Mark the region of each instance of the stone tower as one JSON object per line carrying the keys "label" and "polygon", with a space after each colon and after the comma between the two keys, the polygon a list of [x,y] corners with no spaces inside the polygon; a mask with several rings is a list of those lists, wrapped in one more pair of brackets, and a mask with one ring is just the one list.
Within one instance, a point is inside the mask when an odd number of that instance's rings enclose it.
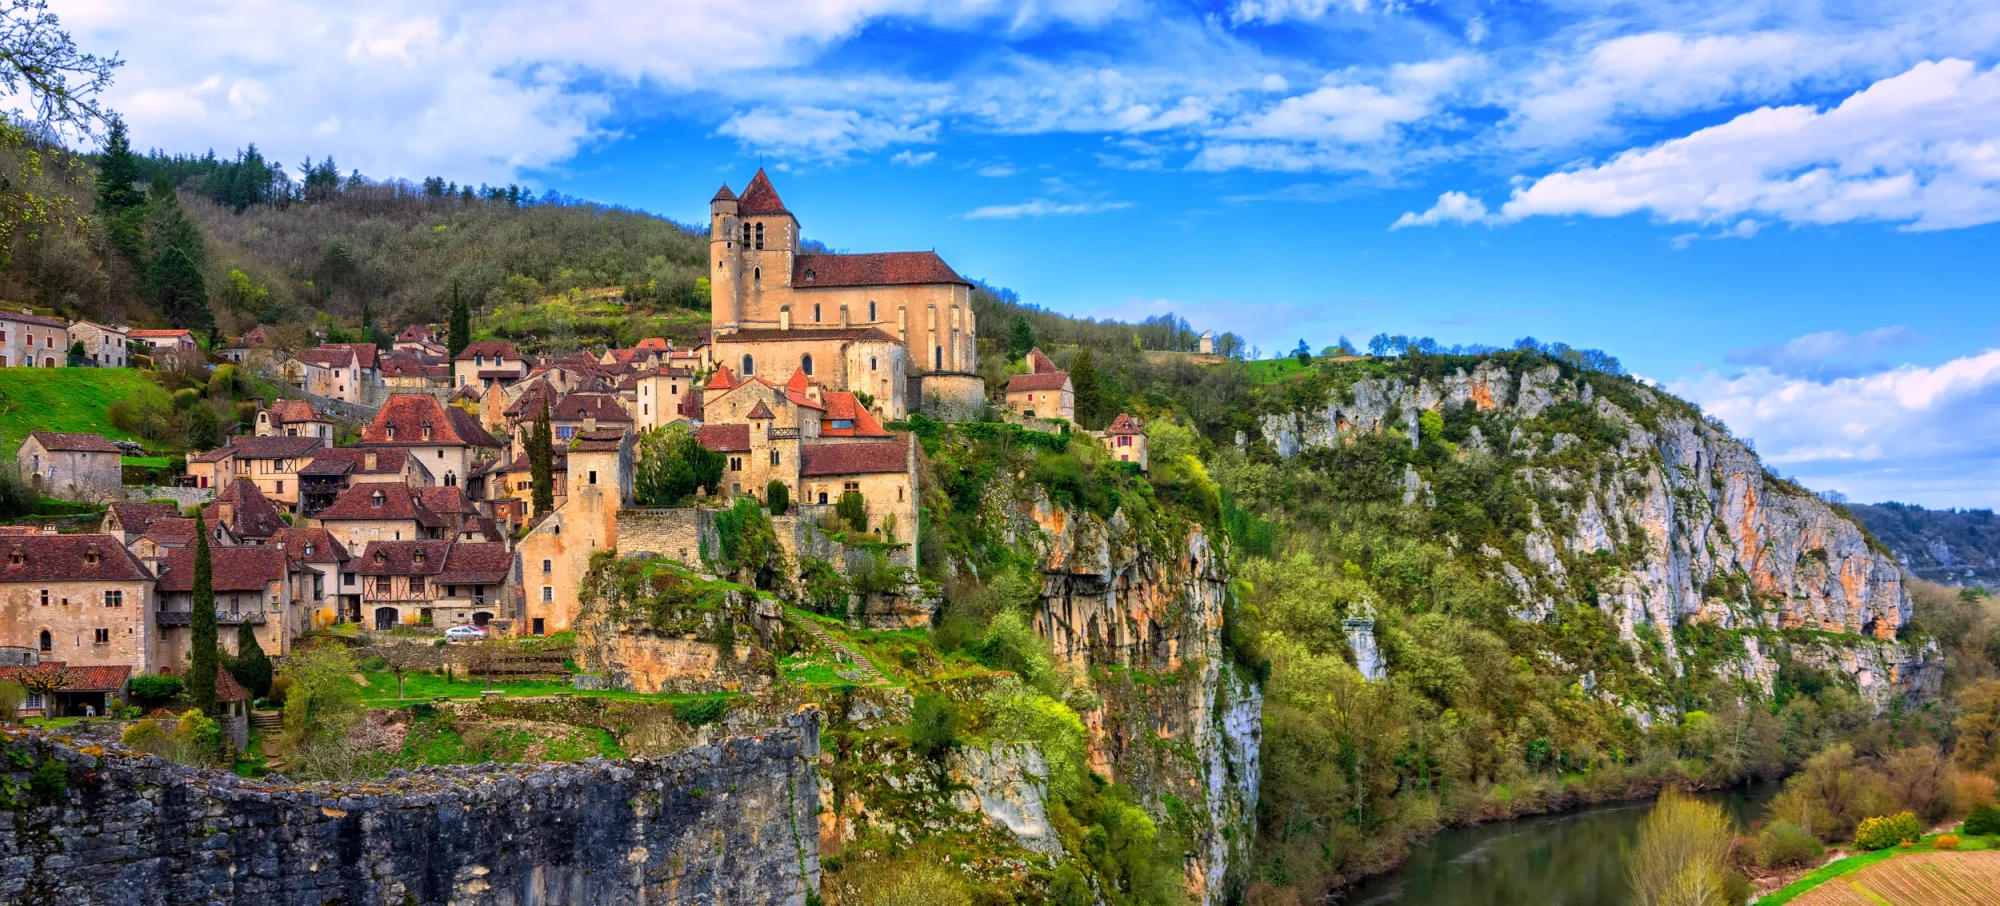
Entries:
{"label": "stone tower", "polygon": [[[739,197],[732,194],[726,185],[711,202],[712,296],[712,324],[718,334],[729,333],[755,325],[768,327],[787,320],[779,310],[788,300],[799,234],[798,221],[782,202],[764,171],[760,169]],[[763,296],[766,289],[774,290],[775,299],[767,305]]]}
{"label": "stone tower", "polygon": [[739,200],[725,183],[711,201],[711,266],[709,272],[711,287],[711,328],[717,333],[733,332],[740,326],[740,299],[737,289],[741,275],[741,255],[737,244],[739,240]]}

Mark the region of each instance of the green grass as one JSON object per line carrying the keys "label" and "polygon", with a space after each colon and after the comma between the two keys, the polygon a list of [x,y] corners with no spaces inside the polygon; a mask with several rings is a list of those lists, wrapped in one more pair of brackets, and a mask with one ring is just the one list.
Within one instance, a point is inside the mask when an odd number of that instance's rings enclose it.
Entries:
{"label": "green grass", "polygon": [[[1942,851],[1933,846],[1936,834],[1924,837],[1909,849],[1894,848],[1863,853],[1839,859],[1811,872],[1772,894],[1756,900],[1754,906],[1781,906],[1826,882],[1900,855]],[[1961,843],[1956,851],[1965,852],[1992,849],[2000,844],[2000,837],[1977,837],[1961,835]]]}
{"label": "green grass", "polygon": [[173,457],[159,456],[121,456],[121,465],[148,468],[171,468],[175,461]]}
{"label": "green grass", "polygon": [[[365,684],[361,690],[364,703],[370,707],[395,707],[427,702],[439,696],[457,699],[477,699],[487,687],[485,680],[454,673],[452,682],[432,673],[406,673],[404,679],[404,697],[398,702],[396,677],[388,671],[364,671]],[[562,682],[534,680],[495,680],[490,687],[510,697],[545,697],[568,692],[579,698],[599,698],[622,701],[664,702],[733,697],[733,693],[673,694],[646,694],[621,690],[579,691]]]}
{"label": "green grass", "polygon": [[33,369],[10,367],[0,369],[0,448],[10,457],[29,433],[39,430],[80,433],[98,433],[115,440],[141,440],[111,425],[107,412],[112,403],[133,396],[155,396],[164,402],[167,394],[142,371],[108,368],[77,368]]}

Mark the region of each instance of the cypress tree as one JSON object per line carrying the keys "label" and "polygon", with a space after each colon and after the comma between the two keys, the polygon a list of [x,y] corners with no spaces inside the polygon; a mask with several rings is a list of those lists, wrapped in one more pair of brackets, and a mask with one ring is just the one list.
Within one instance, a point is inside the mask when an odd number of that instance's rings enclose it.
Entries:
{"label": "cypress tree", "polygon": [[530,462],[533,513],[541,516],[553,510],[553,437],[548,404],[546,400],[536,418],[530,433],[527,452]]}
{"label": "cypress tree", "polygon": [[458,281],[454,279],[452,289],[452,302],[449,319],[447,342],[450,355],[454,359],[471,343],[471,333],[469,303],[461,293]]}
{"label": "cypress tree", "polygon": [[1017,314],[1012,320],[1009,330],[1008,341],[1008,360],[1012,362],[1021,360],[1036,346],[1036,340],[1032,327],[1024,316]]}
{"label": "cypress tree", "polygon": [[1089,348],[1080,351],[1070,364],[1068,370],[1074,394],[1075,417],[1078,426],[1097,431],[1109,419],[1105,409],[1101,380]]}
{"label": "cypress tree", "polygon": [[139,160],[130,150],[126,127],[121,116],[111,119],[105,148],[98,160],[98,188],[97,208],[104,219],[110,244],[121,252],[130,263],[136,266],[142,263],[142,247],[141,222],[145,212],[146,196],[134,186],[140,179]]}
{"label": "cypress tree", "polygon": [[246,622],[239,625],[238,640],[238,654],[229,666],[230,673],[248,692],[253,699],[265,697],[268,693],[273,679],[273,663],[261,646],[250,623]]}
{"label": "cypress tree", "polygon": [[216,714],[216,685],[219,663],[218,634],[213,586],[211,555],[206,526],[198,511],[196,521],[197,535],[192,578],[191,650],[191,664],[187,674],[188,695],[198,709],[209,715]]}

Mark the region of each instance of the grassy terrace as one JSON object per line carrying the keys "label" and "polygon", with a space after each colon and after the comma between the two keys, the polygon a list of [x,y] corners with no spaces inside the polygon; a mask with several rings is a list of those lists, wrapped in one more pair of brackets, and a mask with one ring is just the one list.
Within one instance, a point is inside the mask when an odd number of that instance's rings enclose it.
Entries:
{"label": "grassy terrace", "polygon": [[[1894,848],[1862,853],[1839,859],[1811,872],[1772,894],[1756,900],[1754,906],[1780,906],[1798,899],[1826,882],[1852,874],[1873,865],[1902,856],[1923,853],[1945,852],[1936,848],[1935,841],[1939,835],[1927,835],[1908,849]],[[1961,841],[1956,852],[1973,852],[2000,849],[2000,837],[1961,836]]]}
{"label": "grassy terrace", "polygon": [[[477,700],[489,686],[486,680],[458,672],[449,680],[435,673],[406,672],[403,681],[403,695],[399,701],[396,676],[388,671],[362,671],[362,701],[371,708],[390,708],[432,701],[438,698]],[[510,698],[549,697],[561,694],[571,694],[578,698],[597,698],[620,701],[666,702],[732,698],[735,693],[693,694],[648,694],[618,690],[576,690],[564,682],[543,680],[494,679],[489,688]]]}
{"label": "grassy terrace", "polygon": [[110,368],[76,368],[34,369],[0,368],[0,447],[9,457],[30,432],[41,430],[101,434],[115,440],[140,440],[112,425],[108,415],[110,405],[127,397],[152,396],[166,403],[166,393],[142,371]]}

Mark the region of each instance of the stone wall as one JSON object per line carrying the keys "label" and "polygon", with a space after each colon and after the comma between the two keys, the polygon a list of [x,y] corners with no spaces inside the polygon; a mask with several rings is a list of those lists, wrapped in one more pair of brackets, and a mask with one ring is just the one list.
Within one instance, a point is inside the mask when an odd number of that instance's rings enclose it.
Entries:
{"label": "stone wall", "polygon": [[985,406],[985,387],[983,379],[972,373],[931,372],[911,376],[911,396],[919,410],[927,416],[947,422],[975,421]]}
{"label": "stone wall", "polygon": [[703,565],[703,535],[713,533],[711,514],[697,507],[675,508],[629,509],[619,512],[617,521],[618,548],[622,554],[652,553],[698,569]]}
{"label": "stone wall", "polygon": [[[254,904],[372,906],[511,906],[540,903],[664,904],[768,903],[803,906],[818,887],[817,789],[819,714],[810,710],[787,716],[780,727],[659,758],[562,764],[436,768],[355,784],[288,784],[278,777],[258,782],[34,733],[7,741],[7,790],[18,790],[15,807],[0,810],[0,904]],[[61,790],[28,779],[38,770],[65,777]]]}
{"label": "stone wall", "polygon": [[172,500],[184,510],[189,507],[214,500],[216,488],[196,488],[165,486],[127,486],[125,492],[127,500],[138,501],[147,501],[157,499]]}

